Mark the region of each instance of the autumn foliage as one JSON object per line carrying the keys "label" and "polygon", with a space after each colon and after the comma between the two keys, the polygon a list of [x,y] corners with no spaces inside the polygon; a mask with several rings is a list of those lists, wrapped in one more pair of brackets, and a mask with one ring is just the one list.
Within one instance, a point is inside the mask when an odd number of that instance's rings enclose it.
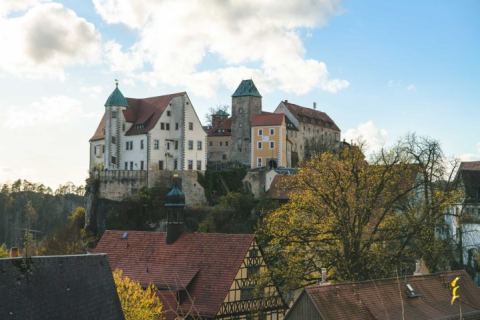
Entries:
{"label": "autumn foliage", "polygon": [[162,315],[163,306],[159,298],[156,293],[156,288],[151,283],[147,288],[143,289],[140,284],[123,275],[122,271],[117,269],[113,273],[114,280],[116,285],[117,291],[125,318],[125,320],[160,320],[164,319]]}

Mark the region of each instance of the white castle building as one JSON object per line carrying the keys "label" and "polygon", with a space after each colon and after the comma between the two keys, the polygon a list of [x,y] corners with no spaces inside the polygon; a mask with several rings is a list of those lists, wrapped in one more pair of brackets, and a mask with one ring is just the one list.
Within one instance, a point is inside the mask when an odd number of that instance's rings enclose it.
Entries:
{"label": "white castle building", "polygon": [[105,112],[94,134],[90,140],[90,172],[97,171],[160,171],[164,170],[193,171],[203,171],[206,167],[206,134],[186,92],[140,99],[134,98],[125,98],[119,89],[118,84],[105,103]]}

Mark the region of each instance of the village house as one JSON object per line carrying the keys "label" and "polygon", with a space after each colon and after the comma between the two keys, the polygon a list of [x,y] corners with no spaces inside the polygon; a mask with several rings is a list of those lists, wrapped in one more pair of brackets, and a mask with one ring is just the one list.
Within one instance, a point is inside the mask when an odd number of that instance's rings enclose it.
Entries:
{"label": "village house", "polygon": [[206,167],[206,134],[186,92],[177,93],[147,98],[125,98],[119,89],[118,84],[105,103],[105,112],[94,134],[90,140],[90,171],[100,170],[149,171],[176,170],[203,171]]}
{"label": "village house", "polygon": [[259,291],[254,290],[257,281],[256,277],[261,274],[267,274],[265,261],[253,234],[183,233],[184,216],[183,208],[185,196],[176,183],[167,196],[165,205],[168,211],[168,218],[165,232],[127,231],[105,231],[94,252],[107,254],[112,270],[119,269],[127,276],[145,286],[151,283],[156,286],[158,295],[164,304],[166,320],[171,320],[179,318],[212,319],[262,319],[271,320],[282,319],[287,307],[273,281],[267,281],[265,287]]}
{"label": "village house", "polygon": [[0,258],[0,319],[25,320],[63,320],[67,319],[84,320],[120,320],[124,318],[112,275],[106,255],[100,254],[88,255],[25,257]]}
{"label": "village house", "polygon": [[227,112],[221,110],[212,115],[212,121],[211,126],[207,130],[208,137],[207,156],[207,162],[212,164],[220,162],[230,162],[231,160],[231,124],[232,121]]}
{"label": "village house", "polygon": [[[373,280],[362,282],[331,284],[327,283],[306,287],[296,300],[289,310],[285,318],[287,320],[371,320],[388,319],[392,320],[413,319],[429,319],[433,320],[448,319],[480,319],[480,288],[476,287],[468,274],[464,271],[455,271],[434,274],[410,276],[397,278]],[[460,277],[458,293],[461,297],[451,306],[452,293],[450,283],[458,276]]]}
{"label": "village house", "polygon": [[471,162],[461,162],[455,179],[464,194],[464,196],[459,203],[453,204],[447,211],[445,218],[447,226],[447,235],[453,238],[461,250],[459,253],[459,264],[468,268],[474,273],[474,278],[477,284],[480,285],[480,267],[475,260],[475,255],[480,253],[479,249],[480,247],[480,161],[473,161]]}

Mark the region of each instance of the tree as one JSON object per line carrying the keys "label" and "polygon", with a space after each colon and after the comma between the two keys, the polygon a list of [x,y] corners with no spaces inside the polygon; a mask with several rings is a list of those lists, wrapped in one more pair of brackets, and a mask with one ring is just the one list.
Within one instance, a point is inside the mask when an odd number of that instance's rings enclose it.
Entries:
{"label": "tree", "polygon": [[259,233],[274,274],[283,286],[294,288],[320,280],[322,267],[328,268],[330,276],[338,280],[362,280],[393,276],[396,270],[410,273],[416,259],[425,258],[429,253],[419,254],[419,248],[428,248],[428,243],[423,234],[428,233],[440,219],[444,207],[454,196],[454,190],[435,188],[435,204],[417,201],[426,185],[432,188],[441,182],[433,178],[424,183],[423,169],[401,142],[391,150],[383,150],[368,163],[359,148],[346,148],[335,154],[323,153],[305,162],[299,169],[299,173],[291,178],[289,189],[293,191],[289,202],[266,216]]}
{"label": "tree", "polygon": [[123,275],[122,271],[117,269],[113,272],[113,276],[120,301],[125,318],[125,320],[160,320],[165,318],[162,315],[163,305],[156,293],[155,285],[151,284],[145,288],[144,290],[140,284]]}
{"label": "tree", "polygon": [[7,248],[5,244],[1,244],[0,247],[0,258],[9,257],[9,253]]}
{"label": "tree", "polygon": [[76,254],[85,253],[88,246],[89,242],[93,241],[84,228],[85,214],[85,209],[81,207],[77,207],[70,215],[66,225],[58,229],[41,242],[40,254],[45,255],[55,255]]}
{"label": "tree", "polygon": [[215,107],[211,107],[205,117],[206,123],[207,125],[211,126],[213,121],[213,116],[219,113],[227,117],[229,116],[228,109],[229,111],[229,106],[227,105],[219,105]]}

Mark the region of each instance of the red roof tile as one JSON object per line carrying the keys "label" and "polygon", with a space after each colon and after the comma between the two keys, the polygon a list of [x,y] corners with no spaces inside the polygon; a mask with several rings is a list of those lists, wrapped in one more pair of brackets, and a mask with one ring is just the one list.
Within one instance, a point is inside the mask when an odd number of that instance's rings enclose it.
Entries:
{"label": "red roof tile", "polygon": [[[308,287],[305,290],[324,320],[352,320],[385,319],[398,320],[402,319],[402,301],[403,305],[404,319],[456,319],[459,310],[458,301],[454,306],[450,305],[451,294],[450,289],[450,283],[456,276],[460,275],[460,300],[464,315],[471,314],[476,314],[476,316],[468,319],[480,319],[480,288],[476,287],[468,274],[462,270],[454,272],[447,272],[429,275],[403,277],[399,279],[394,278],[354,283],[324,285]],[[407,297],[406,283],[411,285],[419,297],[413,298]]]}
{"label": "red roof tile", "polygon": [[[131,135],[144,134],[148,132],[153,128],[172,99],[186,94],[184,91],[177,93],[154,97],[138,99],[136,98],[126,98],[128,106],[123,113],[127,122],[132,123],[131,128],[126,132],[126,136]],[[105,118],[104,114],[96,131],[90,141],[100,140],[104,138]]]}
{"label": "red roof tile", "polygon": [[272,199],[279,200],[288,200],[292,191],[288,189],[288,181],[291,177],[292,176],[278,174],[274,177],[272,181],[269,189],[267,193],[268,197]]}
{"label": "red roof tile", "polygon": [[263,113],[261,114],[253,115],[251,119],[251,126],[274,126],[281,125],[283,122],[285,117],[283,113]]}
{"label": "red roof tile", "polygon": [[309,108],[304,107],[291,103],[287,101],[283,101],[283,103],[292,114],[301,122],[306,122],[302,119],[306,118],[311,119],[317,122],[317,124],[330,128],[337,131],[340,131],[339,127],[335,123],[326,113],[321,111]]}
{"label": "red roof tile", "polygon": [[231,117],[229,118],[216,120],[214,125],[213,126],[209,128],[207,132],[208,136],[231,136],[231,131],[232,119]]}
{"label": "red roof tile", "polygon": [[471,161],[467,162],[461,162],[459,170],[460,171],[464,170],[465,171],[480,171],[480,161]]}
{"label": "red roof tile", "polygon": [[[219,310],[248,250],[254,239],[254,235],[246,234],[183,233],[173,244],[167,245],[165,242],[166,232],[156,232],[128,231],[128,239],[122,239],[122,234],[126,231],[106,231],[95,248],[94,253],[107,253],[112,270],[121,269],[125,275],[145,285],[153,282],[159,289],[159,294],[169,309],[179,309],[185,311],[194,308],[201,316],[214,316]],[[188,292],[191,298],[177,306],[173,291],[188,288]],[[166,315],[168,319],[174,318],[171,312]]]}

